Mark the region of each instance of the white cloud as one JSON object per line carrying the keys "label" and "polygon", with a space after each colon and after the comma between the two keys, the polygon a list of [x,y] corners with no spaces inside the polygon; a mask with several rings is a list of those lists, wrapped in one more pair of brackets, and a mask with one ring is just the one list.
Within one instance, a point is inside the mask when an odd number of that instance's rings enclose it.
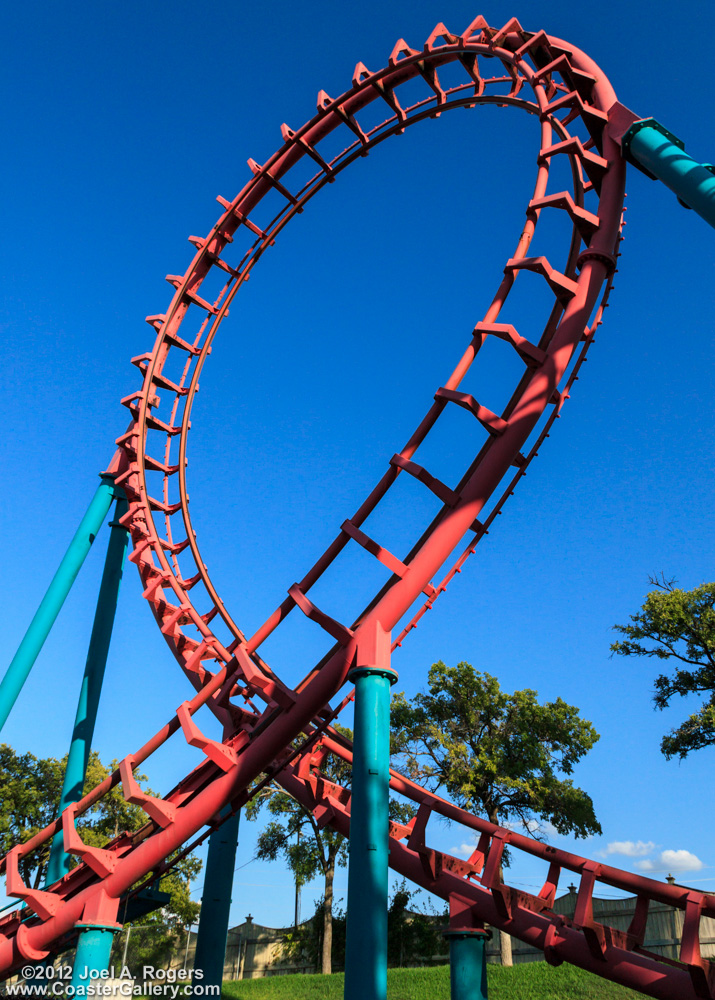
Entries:
{"label": "white cloud", "polygon": [[602,857],[613,854],[622,855],[628,857],[643,857],[653,851],[656,845],[651,841],[645,842],[640,840],[636,842],[632,841],[617,841],[609,843],[605,851],[600,852]]}
{"label": "white cloud", "polygon": [[518,832],[525,832],[530,835],[548,839],[558,836],[558,832],[551,822],[531,818],[524,821],[513,821],[507,820],[503,821],[501,825],[506,829]]}
{"label": "white cloud", "polygon": [[698,870],[704,867],[704,863],[694,854],[686,850],[683,849],[679,850],[666,850],[662,852],[659,859],[662,865],[674,871],[687,871]]}
{"label": "white cloud", "polygon": [[693,853],[683,849],[676,850],[668,849],[663,851],[653,859],[646,859],[636,864],[637,869],[646,872],[660,872],[664,871],[675,872],[696,871],[705,867],[703,862]]}
{"label": "white cloud", "polygon": [[473,853],[476,847],[476,842],[472,843],[463,843],[460,845],[451,847],[450,852],[453,856],[468,859]]}
{"label": "white cloud", "polygon": [[549,840],[559,835],[555,826],[549,820],[538,820],[535,829],[530,827],[528,832],[532,833],[537,832],[539,837],[543,837]]}

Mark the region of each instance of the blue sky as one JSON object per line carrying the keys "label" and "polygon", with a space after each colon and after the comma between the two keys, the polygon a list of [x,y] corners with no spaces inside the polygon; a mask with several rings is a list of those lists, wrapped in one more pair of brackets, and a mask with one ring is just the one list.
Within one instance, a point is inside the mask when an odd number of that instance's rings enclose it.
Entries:
{"label": "blue sky", "polygon": [[[247,157],[264,162],[279,144],[281,122],[297,127],[313,115],[318,89],[335,96],[349,87],[354,65],[383,66],[398,36],[418,47],[440,19],[459,32],[480,12],[496,25],[516,14],[527,29],[544,29],[581,47],[603,67],[623,104],[663,122],[697,159],[715,160],[707,102],[713,10],[688,0],[678,5],[677,26],[666,3],[623,3],[615,24],[574,4],[492,5],[368,2],[355,9],[280,3],[247,10],[220,2],[200,13],[184,2],[16,5],[6,16],[3,219],[0,325],[5,362],[2,407],[0,527],[4,541],[2,660],[9,662],[127,421],[118,400],[138,386],[128,359],[152,347],[144,315],[163,311],[172,291],[162,277],[185,270],[193,251],[185,237],[207,231],[219,213],[214,197],[232,197],[248,178]],[[652,711],[652,664],[609,659],[610,627],[638,609],[652,574],[662,571],[688,588],[712,579],[712,278],[713,232],[663,188],[631,170],[625,243],[611,306],[563,419],[471,564],[395,658],[401,685],[410,695],[424,683],[430,663],[467,661],[498,676],[507,690],[529,687],[577,705],[602,736],[575,778],[593,797],[604,835],[584,843],[556,837],[553,843],[663,878],[667,869],[698,887],[713,889],[715,864],[708,799],[712,749],[681,763],[661,758],[659,737],[693,708],[687,701],[662,714]],[[533,178],[535,128],[515,113],[477,108],[416,127],[347,171],[293,223],[243,291],[202,378],[189,451],[192,506],[203,554],[226,602],[245,629],[255,628],[309,566],[406,438],[473,324],[481,318],[520,230]],[[135,749],[187,695],[188,687],[157,632],[131,565],[125,578],[95,746],[106,761]],[[66,751],[106,541],[99,540],[2,736],[20,751],[59,756]],[[231,917],[277,926],[292,919],[292,890],[281,865],[250,864],[256,827],[243,824]],[[197,761],[192,752],[171,746],[149,768],[152,787],[165,788]],[[276,666],[293,680],[307,668],[307,655],[283,639],[273,650]],[[464,830],[436,827],[433,839],[448,850],[468,842]],[[537,868],[516,858],[512,878],[526,887],[538,880]],[[483,401],[495,409],[504,389],[497,371]]]}

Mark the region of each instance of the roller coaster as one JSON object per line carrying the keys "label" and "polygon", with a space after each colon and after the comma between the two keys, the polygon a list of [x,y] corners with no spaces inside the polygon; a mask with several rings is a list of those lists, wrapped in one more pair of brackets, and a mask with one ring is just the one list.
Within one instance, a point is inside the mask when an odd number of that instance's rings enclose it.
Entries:
{"label": "roller coaster", "polygon": [[[336,99],[320,91],[315,115],[298,130],[282,125],[282,145],[261,165],[249,159],[250,177],[233,200],[218,198],[222,213],[207,235],[189,238],[196,252],[184,275],[166,275],[174,293],[165,313],[146,317],[155,334],[152,350],[131,360],[139,371],[138,388],[121,401],[130,419],[103,479],[112,496],[126,501],[119,519],[132,538],[130,558],[140,575],[146,599],[171,652],[195,691],[142,746],[122,759],[118,769],[31,839],[14,847],[2,860],[8,895],[23,904],[0,917],[0,968],[5,976],[72,943],[79,927],[116,925],[120,899],[148,884],[190,850],[269,781],[276,781],[322,824],[350,834],[351,791],[328,780],[320,768],[328,752],[351,763],[352,746],[333,725],[353,699],[347,676],[354,667],[390,664],[390,658],[464,567],[539,453],[561,413],[604,316],[620,251],[626,165],[647,122],[621,105],[603,73],[580,49],[545,33],[526,31],[515,18],[496,30],[479,16],[459,35],[439,23],[420,50],[399,39],[384,68],[375,73],[359,62],[348,90]],[[541,127],[535,181],[520,234],[487,311],[470,332],[452,372],[425,403],[426,413],[402,448],[385,459],[385,472],[355,512],[340,524],[326,550],[298,582],[286,581],[284,599],[253,635],[245,635],[225,606],[206,568],[192,523],[186,472],[192,406],[215,336],[242,286],[291,220],[357,159],[413,125],[452,110],[488,104],[519,109],[535,117]],[[417,815],[407,824],[389,823],[389,863],[393,870],[448,902],[456,926],[486,922],[542,950],[551,965],[567,962],[656,998],[715,998],[715,975],[700,950],[699,919],[715,915],[715,896],[645,878],[552,847],[470,814],[391,770],[389,789],[414,803]],[[370,534],[370,517],[401,477],[410,477],[435,497],[437,513],[407,554],[395,555]],[[479,431],[481,444],[456,483],[446,484],[419,463],[419,449],[443,415],[457,406]],[[305,615],[324,638],[325,652],[294,687],[280,677],[261,654],[262,645],[292,615]],[[317,582],[334,591],[349,589],[340,554],[357,545],[384,568],[385,582],[372,600],[343,623],[330,616],[310,595]],[[489,341],[520,359],[520,375],[507,406],[498,414],[459,387]],[[99,848],[82,843],[75,821],[115,786],[146,813],[146,825]],[[170,739],[185,741],[200,755],[196,768],[160,799],[141,791],[133,772]],[[521,272],[532,272],[552,297],[541,337],[529,339],[499,317]],[[674,961],[645,950],[644,939],[651,900],[684,911],[679,958]],[[56,881],[39,889],[24,884],[21,861],[57,837],[79,863]],[[636,897],[635,914],[626,932],[596,921],[591,908],[596,881]],[[429,846],[428,820],[435,815],[454,820],[475,832],[478,844],[468,861]],[[531,895],[504,882],[501,864],[505,848],[545,861],[549,871],[540,891]],[[570,237],[558,265],[539,252],[538,222],[553,212],[568,220]],[[576,909],[572,920],[552,912],[552,904],[563,876],[577,879]],[[206,705],[223,728],[223,740],[204,734],[194,716]],[[569,166],[570,190],[552,191],[548,183],[555,161]],[[455,86],[443,86],[439,76],[450,66],[463,76]],[[374,104],[387,117],[368,128],[364,110]],[[400,89],[415,82],[424,90],[410,105]],[[331,135],[342,149],[329,159],[320,144]],[[263,222],[262,201],[280,206]],[[221,287],[208,295],[209,277]]]}

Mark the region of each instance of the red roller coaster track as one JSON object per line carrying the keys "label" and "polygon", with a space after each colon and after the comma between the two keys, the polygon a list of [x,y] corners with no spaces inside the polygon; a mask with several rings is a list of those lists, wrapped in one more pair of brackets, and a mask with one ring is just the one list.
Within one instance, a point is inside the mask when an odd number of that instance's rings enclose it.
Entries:
{"label": "red roller coaster track", "polygon": [[[276,779],[323,823],[349,833],[350,792],[322,778],[319,765],[329,750],[351,761],[351,747],[330,725],[352,698],[349,691],[335,709],[330,706],[378,622],[386,631],[401,627],[392,649],[397,648],[467,560],[523,476],[565,403],[607,304],[620,241],[625,165],[607,126],[617,97],[599,68],[579,50],[542,32],[525,32],[515,18],[496,31],[480,17],[458,36],[439,24],[419,51],[398,40],[385,68],[375,73],[358,63],[350,89],[336,100],[320,91],[316,115],[299,130],[282,127],[283,145],[261,166],[249,159],[251,177],[232,202],[219,198],[223,213],[205,238],[189,237],[197,252],[184,276],[166,276],[176,291],[165,314],[147,317],[157,334],[153,350],[132,360],[143,376],[142,387],[122,401],[132,418],[111,467],[130,504],[124,521],[132,534],[132,553],[156,621],[196,692],[141,749],[123,759],[118,770],[52,824],[3,858],[8,894],[26,903],[0,920],[0,967],[6,975],[70,941],[77,922],[115,922],[121,895],[165,869],[170,854],[216,825],[221,807],[245,804],[255,778]],[[329,547],[252,637],[243,635],[221,600],[203,562],[191,521],[185,471],[192,404],[212,341],[238,290],[286,225],[320,189],[384,139],[448,110],[490,103],[517,107],[539,118],[541,133],[535,184],[520,237],[488,310],[476,325],[452,374],[436,390],[423,419],[402,449],[386,460],[386,472],[356,512],[341,524]],[[715,980],[699,949],[700,916],[715,916],[715,897],[640,877],[552,848],[475,817],[392,772],[391,788],[419,805],[414,821],[390,829],[390,866],[443,899],[467,921],[484,920],[541,949],[551,964],[567,961],[655,997],[715,997]],[[402,559],[369,535],[369,517],[400,476],[412,476],[442,504],[436,516]],[[325,575],[331,588],[340,589],[341,552],[349,545],[360,545],[385,567],[385,586],[348,624],[335,621],[312,602],[309,591]],[[415,460],[420,446],[447,408],[462,407],[483,429],[483,445],[455,485],[441,482]],[[278,677],[259,653],[264,640],[292,613],[305,614],[326,636],[326,653],[293,689]],[[503,413],[494,413],[459,387],[487,339],[519,357],[524,370]],[[99,849],[82,844],[74,820],[117,784],[147,813],[147,824]],[[163,798],[147,797],[132,778],[134,769],[177,732],[203,756],[196,768]],[[540,339],[532,343],[499,317],[521,270],[537,274],[554,299]],[[65,849],[81,859],[77,867],[51,887],[36,891],[22,884],[18,862],[63,830]],[[642,948],[651,899],[685,911],[679,961],[665,959]],[[479,834],[478,848],[467,862],[430,848],[425,840],[432,813],[456,820]],[[505,845],[549,862],[542,891],[534,896],[500,882],[500,859]],[[596,880],[637,896],[635,915],[626,933],[593,920],[592,897]],[[559,267],[542,255],[527,255],[544,210],[563,212],[573,225],[571,239]],[[576,910],[571,921],[551,911],[563,870],[579,877]],[[571,164],[571,191],[549,191],[550,164],[559,155]],[[222,742],[203,734],[193,716],[207,704],[225,728]],[[283,204],[271,222],[257,225],[259,204],[271,192]],[[319,143],[332,133],[345,136],[345,149],[325,160]],[[452,62],[463,72],[463,83],[444,89],[439,70]],[[425,88],[423,98],[407,107],[399,88],[416,79]],[[386,119],[370,130],[361,123],[366,106],[384,107]],[[201,295],[207,275],[222,276],[224,285],[213,302]],[[298,187],[294,167],[313,162],[311,179]],[[442,566],[466,534],[467,544],[445,571]]]}

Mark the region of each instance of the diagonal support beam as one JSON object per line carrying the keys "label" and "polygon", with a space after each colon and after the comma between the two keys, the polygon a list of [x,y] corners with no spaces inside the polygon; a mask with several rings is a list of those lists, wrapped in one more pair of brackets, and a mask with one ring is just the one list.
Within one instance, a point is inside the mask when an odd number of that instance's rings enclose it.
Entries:
{"label": "diagonal support beam", "polygon": [[100,528],[108,514],[115,495],[114,475],[102,474],[100,484],[23,639],[0,684],[0,729],[2,729],[43,646]]}

